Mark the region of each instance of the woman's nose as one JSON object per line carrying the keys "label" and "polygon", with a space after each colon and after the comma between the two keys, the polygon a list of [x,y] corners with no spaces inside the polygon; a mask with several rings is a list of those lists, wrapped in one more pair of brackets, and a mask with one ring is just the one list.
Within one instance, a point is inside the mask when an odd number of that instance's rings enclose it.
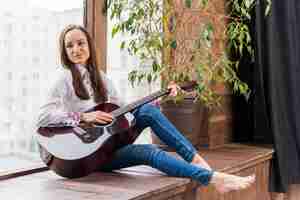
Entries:
{"label": "woman's nose", "polygon": [[76,53],[80,51],[80,47],[76,45],[75,44],[72,50],[73,50],[73,53]]}

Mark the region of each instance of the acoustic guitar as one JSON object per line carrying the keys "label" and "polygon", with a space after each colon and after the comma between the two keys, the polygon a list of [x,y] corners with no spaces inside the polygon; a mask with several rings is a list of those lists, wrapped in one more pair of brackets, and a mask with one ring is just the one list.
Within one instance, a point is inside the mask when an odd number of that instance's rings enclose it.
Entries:
{"label": "acoustic guitar", "polygon": [[[47,163],[48,167],[56,173],[61,176],[69,178],[76,178],[88,175],[89,174],[100,169],[106,163],[111,161],[113,152],[126,145],[134,142],[142,130],[138,130],[135,125],[135,120],[131,112],[137,108],[160,97],[170,93],[170,89],[163,89],[123,107],[120,107],[111,103],[106,103],[100,104],[91,109],[87,110],[86,112],[96,111],[100,110],[109,113],[113,114],[113,121],[108,124],[86,124],[84,123],[74,127],[66,126],[50,125],[46,127],[40,127],[37,132],[37,141],[42,151],[49,152],[52,156],[51,162]],[[195,81],[181,87],[184,90],[192,89],[196,85]]]}

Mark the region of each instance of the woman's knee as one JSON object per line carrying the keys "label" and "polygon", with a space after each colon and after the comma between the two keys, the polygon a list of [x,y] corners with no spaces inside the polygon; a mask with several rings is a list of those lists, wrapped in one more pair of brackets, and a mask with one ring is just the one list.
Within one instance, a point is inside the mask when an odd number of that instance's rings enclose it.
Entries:
{"label": "woman's knee", "polygon": [[152,116],[156,115],[161,112],[160,111],[156,106],[155,106],[151,104],[146,104],[142,106],[139,109],[139,115],[143,115]]}
{"label": "woman's knee", "polygon": [[134,115],[136,120],[136,124],[139,128],[143,129],[147,127],[152,127],[153,123],[160,121],[161,117],[162,119],[162,114],[159,109],[155,106],[150,104],[146,104],[142,106],[134,113]]}

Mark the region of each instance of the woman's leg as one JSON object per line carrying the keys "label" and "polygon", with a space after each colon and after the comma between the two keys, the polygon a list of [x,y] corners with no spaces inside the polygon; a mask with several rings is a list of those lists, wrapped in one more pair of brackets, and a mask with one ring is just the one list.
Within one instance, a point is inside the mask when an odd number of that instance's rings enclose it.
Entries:
{"label": "woman's leg", "polygon": [[100,169],[102,171],[110,171],[137,165],[147,165],[157,169],[171,176],[180,177],[185,177],[190,178],[198,182],[203,185],[208,185],[209,182],[212,176],[213,172],[203,168],[193,165],[192,165],[185,161],[177,158],[158,148],[154,145],[150,144],[130,144],[116,151],[116,153],[114,154],[112,162],[105,166]]}
{"label": "woman's leg", "polygon": [[100,170],[105,171],[109,171],[116,170],[122,168],[139,165],[148,165],[161,171],[171,176],[191,178],[192,179],[203,185],[207,185],[211,182],[219,192],[223,193],[228,192],[234,190],[239,190],[247,187],[251,185],[254,181],[254,177],[240,177],[232,175],[217,172],[213,172],[210,170],[193,165],[183,160],[178,159],[164,151],[150,144],[132,144],[121,148],[114,153],[112,162],[102,167]]}
{"label": "woman's leg", "polygon": [[198,164],[207,169],[210,169],[210,167],[202,157],[198,154],[196,150],[193,146],[176,128],[160,111],[158,108],[150,104],[146,104],[141,107],[133,112],[136,119],[137,127],[142,130],[147,127],[151,127],[154,133],[166,144],[171,147],[175,149],[178,154],[185,160],[188,162],[191,162],[195,164]]}

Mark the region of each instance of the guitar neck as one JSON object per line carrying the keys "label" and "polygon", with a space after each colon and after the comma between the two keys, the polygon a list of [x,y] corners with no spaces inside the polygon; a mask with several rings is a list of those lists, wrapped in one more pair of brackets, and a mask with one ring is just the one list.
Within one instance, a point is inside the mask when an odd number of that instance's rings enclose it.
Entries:
{"label": "guitar neck", "polygon": [[164,89],[151,94],[152,95],[147,96],[132,103],[127,105],[128,106],[123,107],[113,111],[111,114],[115,117],[118,117],[132,111],[137,108],[156,99],[169,93],[171,91],[168,89]]}
{"label": "guitar neck", "polygon": [[[171,90],[169,89],[163,89],[161,90],[156,92],[152,94],[134,102],[126,106],[115,110],[111,113],[114,117],[118,117],[127,113],[134,110],[135,109],[158,98],[165,95],[169,94]],[[184,90],[188,90],[194,88],[197,84],[197,82],[195,81],[191,81],[191,82],[180,87],[180,88]]]}

